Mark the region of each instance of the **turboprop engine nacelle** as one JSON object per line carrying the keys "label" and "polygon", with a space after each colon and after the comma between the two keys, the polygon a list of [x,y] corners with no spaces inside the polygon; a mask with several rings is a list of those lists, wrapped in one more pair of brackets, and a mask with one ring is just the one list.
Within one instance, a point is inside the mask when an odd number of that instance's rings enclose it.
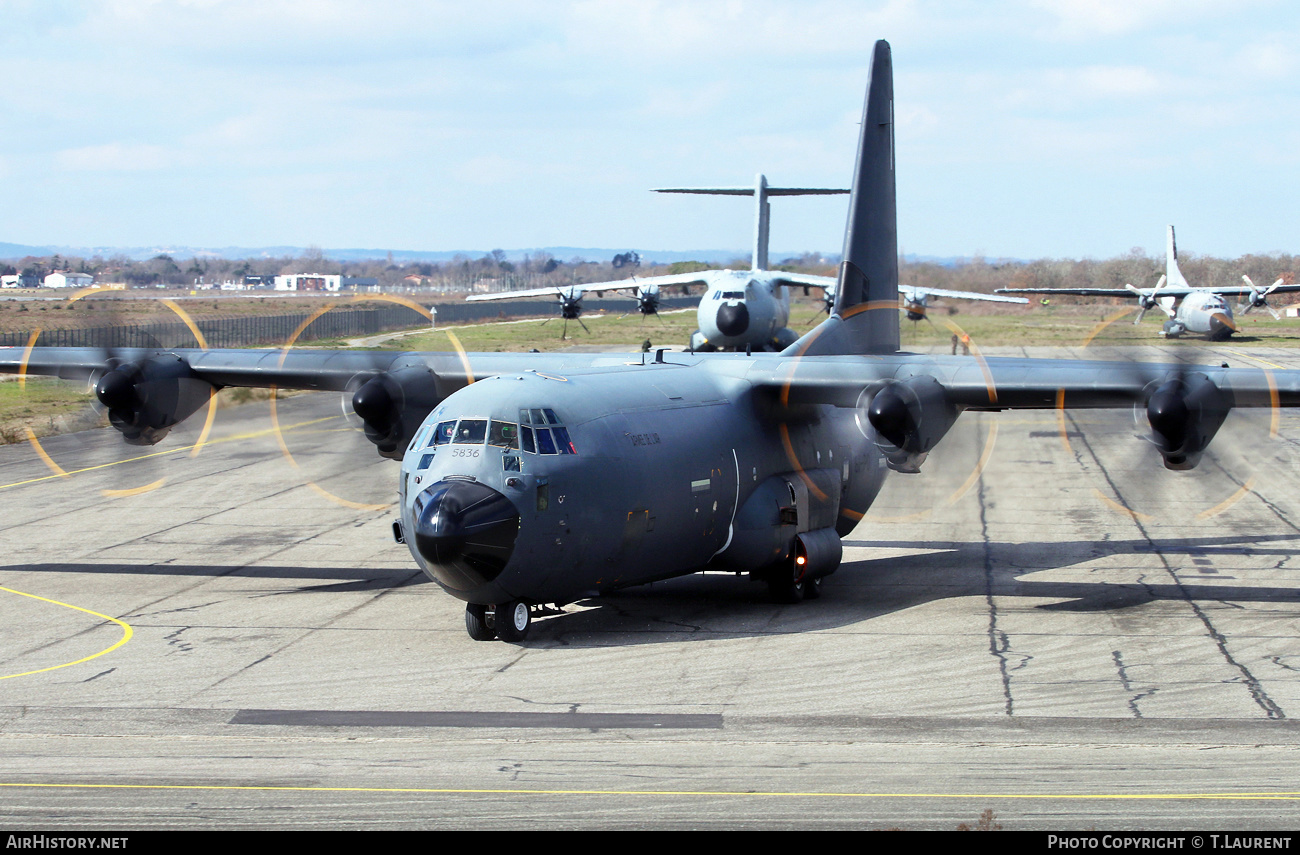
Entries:
{"label": "turboprop engine nacelle", "polygon": [[95,396],[107,408],[110,424],[122,433],[126,442],[133,445],[153,445],[162,440],[174,426],[191,415],[208,402],[214,389],[213,385],[194,376],[189,364],[179,357],[171,354],[164,354],[132,362],[117,362],[95,382]]}
{"label": "turboprop engine nacelle", "polygon": [[1206,448],[1232,408],[1233,400],[1230,395],[1219,388],[1205,374],[1191,374],[1185,377],[1170,380],[1159,386],[1147,401],[1147,416],[1153,432],[1151,439],[1161,453],[1165,467],[1172,470],[1187,470],[1196,466]]}
{"label": "turboprop engine nacelle", "polygon": [[429,412],[447,396],[438,387],[437,378],[427,366],[416,365],[358,378],[359,383],[351,397],[352,410],[363,420],[366,437],[376,446],[380,455],[392,459],[401,459],[407,445]]}
{"label": "turboprop engine nacelle", "polygon": [[[874,431],[876,444],[884,454],[889,468],[904,473],[916,473],[932,449],[953,425],[960,411],[948,400],[943,388],[932,376],[918,376],[887,384],[872,397],[865,410],[865,417]],[[859,427],[863,416],[860,408]]]}

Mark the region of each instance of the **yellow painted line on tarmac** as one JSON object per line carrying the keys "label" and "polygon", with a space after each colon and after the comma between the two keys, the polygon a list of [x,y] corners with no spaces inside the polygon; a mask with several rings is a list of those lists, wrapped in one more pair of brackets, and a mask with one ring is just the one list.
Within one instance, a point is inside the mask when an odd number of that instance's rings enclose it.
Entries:
{"label": "yellow painted line on tarmac", "polygon": [[1270,368],[1281,370],[1287,370],[1284,366],[1273,363],[1258,357],[1254,356],[1243,351],[1237,350],[1239,351],[1234,351],[1234,355],[1238,355],[1252,360]]}
{"label": "yellow painted line on tarmac", "polygon": [[[66,472],[60,470],[60,474],[53,474],[0,486],[0,490],[11,488],[108,468],[115,466],[161,456],[183,452],[199,447],[197,444],[175,448]],[[275,433],[274,427],[261,430],[208,441],[203,444],[212,445],[257,438]],[[328,416],[287,426],[284,430],[294,430],[332,419],[341,418],[341,416]]]}
{"label": "yellow painted line on tarmac", "polygon": [[83,663],[107,654],[127,643],[133,635],[133,630],[130,625],[116,618],[88,609],[5,587],[0,586],[1,591],[29,598],[92,615],[116,624],[122,628],[123,632],[122,638],[109,647],[91,655],[74,661],[25,672],[5,675],[0,675],[0,680],[37,674]]}
{"label": "yellow painted line on tarmac", "polygon": [[344,787],[265,785],[214,785],[47,783],[0,782],[0,788],[141,790],[202,791],[294,792],[404,794],[417,793],[447,795],[517,795],[691,797],[767,798],[930,799],[1124,801],[1234,800],[1241,801],[1300,801],[1300,792],[1190,793],[1029,793],[924,793],[849,792],[663,790],[604,790],[570,789],[385,787]]}

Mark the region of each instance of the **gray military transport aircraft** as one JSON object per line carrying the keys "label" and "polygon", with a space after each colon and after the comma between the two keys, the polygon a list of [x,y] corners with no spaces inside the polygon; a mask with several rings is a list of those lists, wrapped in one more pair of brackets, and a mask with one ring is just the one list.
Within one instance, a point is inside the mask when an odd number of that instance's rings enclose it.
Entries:
{"label": "gray military transport aircraft", "polygon": [[[704,188],[660,188],[654,192],[710,195],[753,196],[756,201],[755,227],[750,270],[712,270],[567,286],[557,286],[468,296],[467,301],[504,300],[526,297],[556,296],[564,320],[580,320],[582,298],[587,292],[632,291],[642,315],[657,313],[662,288],[700,286],[706,290],[697,308],[697,327],[688,344],[692,352],[735,351],[781,351],[799,338],[789,327],[791,308],[789,287],[822,290],[827,312],[833,311],[836,278],[768,269],[770,222],[770,196],[840,195],[851,192],[843,189],[770,187],[765,176],[758,174],[753,187]],[[921,288],[900,283],[898,290],[909,320],[919,321],[925,318],[930,296],[1025,304],[1028,299],[972,292]]]}
{"label": "gray military transport aircraft", "polygon": [[1237,329],[1232,310],[1225,296],[1237,296],[1240,301],[1238,311],[1243,315],[1255,308],[1267,308],[1276,320],[1281,316],[1266,300],[1270,294],[1300,291],[1300,285],[1286,285],[1281,277],[1266,289],[1257,288],[1247,275],[1241,276],[1246,286],[1191,286],[1179,270],[1174,225],[1169,225],[1167,231],[1166,256],[1166,273],[1161,276],[1154,288],[1139,288],[1127,283],[1124,289],[1092,288],[1043,288],[997,289],[996,294],[1033,294],[1112,297],[1130,297],[1138,299],[1139,311],[1133,323],[1140,324],[1148,310],[1158,307],[1167,317],[1159,335],[1170,338],[1176,338],[1188,333],[1216,341],[1227,340]]}
{"label": "gray military transport aircraft", "polygon": [[0,370],[92,380],[113,424],[131,444],[152,444],[205,403],[213,389],[231,385],[344,391],[381,455],[400,460],[399,517],[393,528],[427,576],[466,604],[466,627],[474,639],[522,640],[540,607],[570,603],[609,590],[706,570],[749,573],[785,602],[814,597],[842,559],[841,539],[857,527],[890,470],[913,473],[965,410],[1143,407],[1165,467],[1194,467],[1232,407],[1300,406],[1300,372],[1123,362],[927,356],[899,352],[891,51],[884,41],[875,44],[833,315],[779,354],[512,354],[382,353],[346,351],[16,348],[0,356]]}

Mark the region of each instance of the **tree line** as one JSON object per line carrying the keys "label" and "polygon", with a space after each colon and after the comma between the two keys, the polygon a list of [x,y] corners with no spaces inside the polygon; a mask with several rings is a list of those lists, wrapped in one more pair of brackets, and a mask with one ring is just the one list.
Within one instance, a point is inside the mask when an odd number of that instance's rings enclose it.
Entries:
{"label": "tree line", "polygon": [[[512,261],[499,249],[478,257],[459,256],[447,261],[395,262],[393,258],[350,261],[331,259],[322,249],[312,247],[297,257],[232,259],[195,257],[187,260],[160,254],[148,260],[134,260],[122,255],[84,258],[69,256],[28,257],[0,265],[0,274],[23,274],[39,280],[55,270],[88,273],[99,283],[121,283],[131,287],[171,286],[177,288],[293,273],[320,273],[373,278],[384,288],[411,288],[450,292],[477,290],[507,291],[527,287],[559,286],[718,268],[748,269],[749,259],[739,257],[723,265],[698,262],[615,267],[613,262],[575,258],[563,261],[541,251]],[[991,260],[979,257],[949,262],[900,260],[900,280],[908,285],[990,293],[999,288],[1123,288],[1125,284],[1151,288],[1164,272],[1165,261],[1136,248],[1121,257],[1106,259]],[[1280,277],[1292,284],[1300,267],[1300,257],[1288,254],[1258,255],[1224,258],[1184,253],[1179,260],[1184,275],[1193,286],[1238,286],[1244,273],[1263,288]],[[803,256],[784,259],[774,266],[784,271],[835,276],[837,259],[806,252]]]}

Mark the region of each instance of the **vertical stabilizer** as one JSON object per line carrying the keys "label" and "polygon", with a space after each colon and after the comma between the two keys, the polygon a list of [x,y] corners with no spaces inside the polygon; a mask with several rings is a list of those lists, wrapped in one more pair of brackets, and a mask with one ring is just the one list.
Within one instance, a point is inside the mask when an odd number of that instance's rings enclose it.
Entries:
{"label": "vertical stabilizer", "polygon": [[1179,268],[1177,261],[1177,252],[1174,226],[1169,224],[1167,232],[1166,265],[1166,279],[1167,287],[1189,287]]}
{"label": "vertical stabilizer", "polygon": [[770,225],[770,204],[768,200],[768,185],[764,175],[760,174],[756,176],[754,193],[756,200],[756,217],[754,241],[752,255],[751,270],[768,270],[768,248]]}
{"label": "vertical stabilizer", "polygon": [[836,298],[832,317],[784,351],[789,354],[889,354],[899,350],[898,269],[894,151],[892,63],[889,43],[882,40],[875,43],[866,101],[864,108],[845,237],[844,251],[836,288]]}

